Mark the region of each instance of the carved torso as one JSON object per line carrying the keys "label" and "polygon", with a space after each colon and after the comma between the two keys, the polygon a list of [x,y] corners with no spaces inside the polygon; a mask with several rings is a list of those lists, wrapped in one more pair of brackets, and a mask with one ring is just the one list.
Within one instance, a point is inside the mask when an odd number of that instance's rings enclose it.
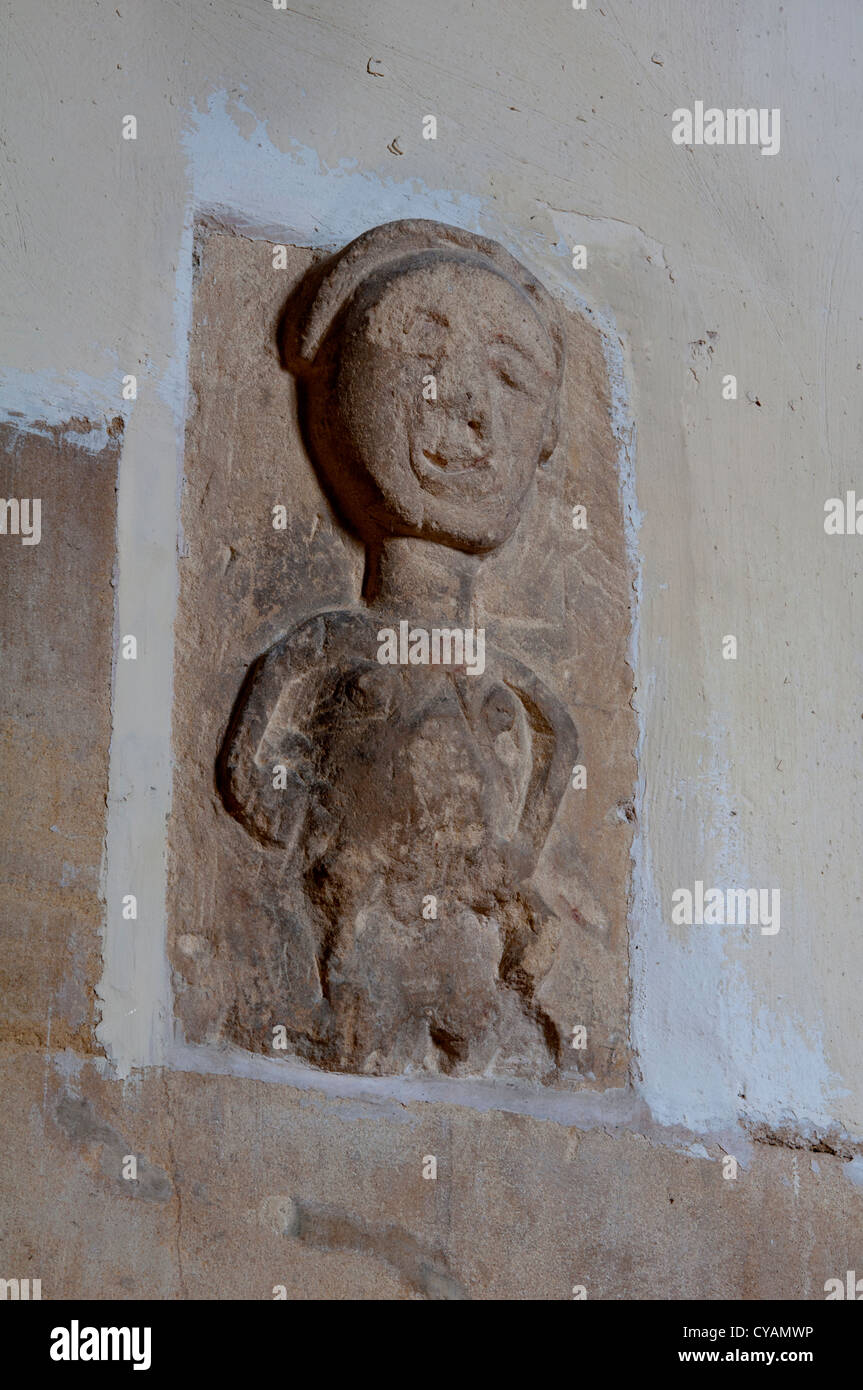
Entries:
{"label": "carved torso", "polygon": [[299,625],[267,653],[250,678],[225,746],[220,771],[223,793],[234,814],[261,842],[280,847],[304,886],[305,938],[313,950],[320,997],[316,1012],[315,1047],[348,1052],[354,1065],[405,1048],[412,1056],[428,1036],[446,1053],[460,1057],[496,1014],[503,957],[518,955],[511,919],[530,913],[518,887],[541,847],[535,839],[562,793],[561,773],[576,751],[571,723],[533,675],[494,651],[484,674],[427,665],[380,665],[376,658],[379,619],[363,611],[320,614]]}

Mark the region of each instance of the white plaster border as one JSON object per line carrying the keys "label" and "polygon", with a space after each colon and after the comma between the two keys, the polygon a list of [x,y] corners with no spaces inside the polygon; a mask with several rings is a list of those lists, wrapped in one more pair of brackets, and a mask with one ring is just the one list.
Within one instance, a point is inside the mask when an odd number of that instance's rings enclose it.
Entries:
{"label": "white plaster border", "polygon": [[[264,135],[260,143],[243,140],[228,113],[224,94],[214,96],[206,117],[195,119],[188,138],[192,190],[177,256],[174,357],[154,399],[138,401],[129,421],[120,462],[116,578],[116,638],[133,631],[139,638],[139,662],[115,661],[107,827],[103,880],[106,909],[103,976],[98,990],[102,1014],[97,1033],[114,1074],[124,1078],[141,1068],[164,1065],[180,1070],[260,1077],[334,1095],[407,1100],[446,1100],[479,1109],[499,1108],[575,1124],[599,1104],[609,1116],[637,1104],[629,1092],[611,1092],[605,1106],[597,1092],[553,1092],[496,1079],[372,1078],[326,1073],[297,1061],[255,1058],[239,1049],[186,1043],[176,1020],[167,951],[166,859],[172,785],[173,644],[182,539],[180,517],[193,287],[193,241],[196,224],[205,217],[251,239],[334,251],[370,225],[405,216],[432,217],[490,235],[530,265],[531,253],[503,228],[494,209],[482,209],[477,199],[350,171],[322,171],[312,151],[283,156]],[[612,426],[618,442],[620,485],[630,562],[637,577],[630,660],[637,670],[638,512],[634,478],[634,435],[622,348],[614,325],[578,294],[563,267],[556,277],[546,263],[539,273],[549,288],[590,319],[601,334],[612,395]],[[120,903],[131,892],[138,900],[138,920],[124,921]],[[634,850],[634,873],[641,861]]]}

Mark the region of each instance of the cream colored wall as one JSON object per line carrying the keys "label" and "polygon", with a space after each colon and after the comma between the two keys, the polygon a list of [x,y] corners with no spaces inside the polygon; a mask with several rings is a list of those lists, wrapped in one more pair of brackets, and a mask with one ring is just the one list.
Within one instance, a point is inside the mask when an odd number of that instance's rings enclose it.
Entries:
{"label": "cream colored wall", "polygon": [[[2,416],[23,423],[126,413],[118,543],[118,628],[142,638],[144,660],[117,669],[107,857],[106,1036],[121,1067],[165,1052],[169,1031],[163,946],[164,824],[170,797],[171,634],[194,214],[209,210],[246,233],[330,246],[392,216],[433,216],[480,229],[508,244],[553,290],[593,309],[607,333],[627,502],[642,570],[637,656],[642,792],[633,910],[633,1032],[643,1093],[659,1122],[708,1129],[745,1117],[863,1133],[859,984],[863,971],[859,837],[863,748],[858,538],[824,536],[823,501],[860,484],[861,365],[860,153],[863,10],[854,0],[712,3],[702,0],[589,0],[583,13],[564,0],[444,0],[314,0],[277,12],[269,0],[16,2],[0,23],[3,107]],[[671,141],[671,111],[694,103],[781,108],[781,151],[771,158],[750,147],[682,148]],[[725,887],[780,887],[782,930],[670,926],[671,892],[698,879]],[[133,943],[110,928],[114,906],[134,882],[151,922]],[[138,373],[138,401],[121,401],[123,373]],[[568,246],[587,245],[588,269],[572,270]],[[721,399],[723,374],[738,376],[739,400]],[[724,634],[738,636],[738,661],[721,660]],[[422,116],[437,115],[438,140],[421,139]],[[138,140],[121,140],[121,118],[137,116]]]}

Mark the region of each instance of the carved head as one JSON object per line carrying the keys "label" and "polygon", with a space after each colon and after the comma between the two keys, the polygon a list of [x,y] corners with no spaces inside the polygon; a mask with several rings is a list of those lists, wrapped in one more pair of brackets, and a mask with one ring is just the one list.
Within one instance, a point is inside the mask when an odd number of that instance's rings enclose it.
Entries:
{"label": "carved head", "polygon": [[563,366],[563,339],[553,301],[536,279],[498,244],[442,223],[412,220],[390,223],[367,232],[346,249],[323,278],[300,336],[297,368],[306,380],[307,432],[319,466],[349,521],[367,538],[406,534],[479,554],[499,546],[515,528],[537,467],[549,457],[557,441],[558,400]]}

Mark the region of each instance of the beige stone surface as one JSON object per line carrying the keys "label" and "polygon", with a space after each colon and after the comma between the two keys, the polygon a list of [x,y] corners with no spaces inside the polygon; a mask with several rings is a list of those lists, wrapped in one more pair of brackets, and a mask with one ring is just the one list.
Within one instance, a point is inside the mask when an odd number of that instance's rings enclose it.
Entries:
{"label": "beige stone surface", "polygon": [[115,484],[120,440],[112,439],[97,453],[88,448],[89,422],[73,419],[66,428],[35,435],[4,426],[0,432],[4,496],[41,500],[41,539],[37,545],[23,545],[18,535],[0,535],[0,643],[3,677],[0,687],[0,798],[4,807],[0,867],[0,988],[4,1001],[0,1038],[31,1047],[74,1046],[84,1052],[93,1050],[95,991],[101,972],[101,865],[104,846],[114,612],[112,578],[115,550]]}
{"label": "beige stone surface", "polygon": [[[391,607],[362,608],[363,548],[332,509],[298,430],[294,379],[281,363],[275,331],[313,257],[292,249],[288,271],[274,271],[271,246],[204,230],[199,240],[191,377],[192,412],[187,435],[175,676],[175,782],[170,841],[170,918],[178,1011],[190,1040],[235,1041],[253,1051],[272,1052],[273,1025],[284,1024],[299,1055],[334,1068],[400,1072],[409,1062],[466,1076],[485,1072],[604,1085],[619,1083],[627,1072],[627,950],[625,936],[632,832],[636,733],[627,660],[631,597],[605,370],[597,332],[578,315],[564,315],[567,348],[558,445],[501,535],[513,537],[481,562],[468,622],[524,668],[521,679],[490,653],[483,694],[498,672],[515,685],[538,678],[578,729],[578,759],[588,769],[586,790],[566,789],[528,888],[509,889],[506,864],[473,856],[456,872],[473,813],[458,810],[471,749],[443,744],[412,769],[410,752],[382,746],[376,755],[388,790],[379,796],[370,739],[347,713],[331,779],[357,821],[342,849],[311,865],[293,850],[303,827],[272,829],[282,793],[270,791],[272,768],[292,755],[287,743],[312,748],[316,734],[299,732],[332,663],[362,660],[375,679],[376,630],[383,621],[439,621],[440,607],[424,612],[425,553]],[[320,994],[307,905],[309,881],[332,931],[366,918],[380,875],[393,920],[363,964],[343,956],[342,970],[361,969],[373,978],[369,1002],[346,1016],[355,1043],[314,1041]],[[290,660],[274,652],[282,670],[241,756],[263,760],[234,780],[231,800],[252,798],[260,810],[231,819],[215,785],[214,764],[247,672],[276,639],[296,629]],[[525,1015],[515,991],[486,981],[484,924],[510,915],[530,941],[518,969],[530,975],[531,1002],[555,1040],[553,1049]],[[432,1036],[456,1034],[438,1053],[422,1040],[406,1044],[384,1021],[407,1007],[392,982],[423,970],[435,1019],[442,994],[452,1001]],[[447,343],[461,313],[466,345],[452,348],[454,381],[441,376],[441,410],[467,368],[474,296],[493,298],[481,285],[455,283],[447,269],[431,301],[451,290],[450,329],[432,328]],[[439,894],[441,921],[414,942],[425,893]],[[417,716],[435,671],[419,668],[405,706]],[[259,754],[262,733],[280,698],[277,723],[297,726]],[[302,624],[319,612],[344,613],[327,639]],[[339,490],[351,428],[343,425],[331,453]],[[504,811],[498,795],[478,813],[490,825]],[[500,1018],[473,1041],[472,1025],[498,1008]],[[573,1026],[588,1030],[585,1050],[569,1047]],[[286,505],[288,529],[273,529],[272,510]],[[572,507],[586,507],[587,530],[573,529]],[[393,821],[375,818],[381,801],[394,804]],[[333,789],[318,815],[333,820]],[[465,701],[484,683],[465,678]]]}
{"label": "beige stone surface", "polygon": [[[618,1123],[582,1130],[499,1112],[481,1114],[461,1106],[419,1104],[386,1108],[239,1078],[156,1072],[125,1085],[104,1080],[97,1065],[67,1055],[56,1063],[7,1056],[0,1069],[7,1119],[0,1137],[0,1197],[5,1215],[2,1244],[3,1269],[43,1281],[43,1297],[269,1299],[280,1284],[289,1299],[571,1299],[573,1285],[584,1285],[589,1299],[824,1298],[824,1281],[858,1266],[863,1194],[845,1175],[847,1158],[739,1139],[740,1171],[734,1182],[722,1178],[721,1149],[712,1141],[704,1157],[681,1152],[689,1136],[642,1132]],[[138,1182],[120,1177],[125,1154],[138,1156]],[[437,1157],[437,1179],[422,1178],[423,1159]]]}

